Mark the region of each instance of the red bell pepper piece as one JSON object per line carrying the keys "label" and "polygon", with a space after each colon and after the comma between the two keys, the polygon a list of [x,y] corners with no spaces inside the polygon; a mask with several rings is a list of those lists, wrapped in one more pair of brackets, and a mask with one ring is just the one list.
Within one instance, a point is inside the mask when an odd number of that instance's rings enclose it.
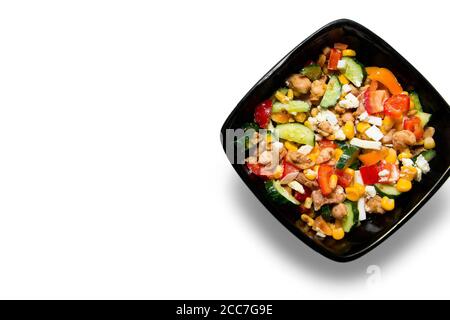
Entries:
{"label": "red bell pepper piece", "polygon": [[413,132],[416,137],[417,140],[419,140],[423,137],[424,131],[423,127],[422,127],[420,118],[416,117],[418,116],[412,116],[414,117],[406,118],[404,121],[404,125],[403,123],[404,129],[411,131],[412,132]]}
{"label": "red bell pepper piece", "polygon": [[320,149],[329,148],[337,148],[337,144],[333,141],[331,140],[323,139],[319,141],[318,140],[318,144]]}
{"label": "red bell pepper piece", "polygon": [[368,114],[373,114],[383,112],[383,102],[386,96],[386,91],[384,90],[375,90],[373,91],[369,89],[370,90],[366,90],[363,96],[363,100],[364,106]]}
{"label": "red bell pepper piece", "polygon": [[318,181],[322,194],[325,196],[329,195],[333,191],[330,186],[329,181],[330,181],[330,177],[333,173],[334,172],[334,168],[328,165],[320,165],[318,172]]}
{"label": "red bell pepper piece", "polygon": [[384,102],[384,113],[394,118],[400,118],[409,110],[410,104],[410,98],[408,95],[402,94],[398,94],[400,95],[394,95],[392,96]]}
{"label": "red bell pepper piece", "polygon": [[272,101],[269,99],[261,103],[255,108],[254,117],[255,122],[262,128],[267,128],[268,124],[269,124],[272,110]]}
{"label": "red bell pepper piece", "polygon": [[288,162],[283,159],[282,166],[283,164],[283,173],[280,179],[282,179],[289,174],[293,172],[299,172],[299,169],[295,166],[292,164]]}
{"label": "red bell pepper piece", "polygon": [[298,201],[302,202],[306,200],[306,198],[311,196],[312,190],[309,188],[305,186],[303,186],[305,192],[303,194],[298,192],[295,192],[294,196]]}
{"label": "red bell pepper piece", "polygon": [[337,70],[338,61],[340,60],[342,56],[342,52],[339,50],[335,48],[332,48],[330,52],[329,60],[328,65],[328,69],[331,70]]}
{"label": "red bell pepper piece", "polygon": [[345,188],[351,185],[352,179],[353,181],[353,176],[345,172],[345,170],[336,169],[335,172],[338,177],[338,184],[343,187]]}
{"label": "red bell pepper piece", "polygon": [[376,165],[372,165],[370,166],[361,166],[360,169],[361,176],[363,181],[365,185],[371,185],[379,182],[379,174],[378,176],[379,171],[379,167]]}

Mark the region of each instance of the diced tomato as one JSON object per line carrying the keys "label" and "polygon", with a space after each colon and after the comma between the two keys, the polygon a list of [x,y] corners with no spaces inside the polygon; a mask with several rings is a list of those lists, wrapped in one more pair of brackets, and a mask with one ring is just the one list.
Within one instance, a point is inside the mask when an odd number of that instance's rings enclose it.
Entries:
{"label": "diced tomato", "polygon": [[329,183],[330,179],[330,177],[333,173],[334,172],[334,168],[328,165],[320,165],[318,172],[318,181],[322,194],[325,196],[329,195],[333,190],[331,188]]}
{"label": "diced tomato", "polygon": [[343,187],[345,188],[351,185],[353,178],[353,176],[345,172],[345,170],[336,169],[335,171],[337,176],[338,176],[338,184]]}
{"label": "diced tomato", "polygon": [[333,141],[331,140],[323,139],[319,141],[318,140],[318,144],[320,149],[329,148],[337,148],[337,144]]}
{"label": "diced tomato", "polygon": [[328,65],[328,69],[331,70],[337,70],[338,61],[340,60],[342,56],[342,52],[339,50],[335,48],[332,48],[330,52],[329,60]]}
{"label": "diced tomato", "polygon": [[404,125],[403,123],[404,129],[411,131],[412,132],[413,132],[416,137],[417,140],[420,140],[423,136],[424,130],[421,124],[421,119],[416,116],[412,116],[414,117],[406,118],[404,121]]}
{"label": "diced tomato", "polygon": [[387,99],[384,103],[384,113],[394,118],[400,118],[409,110],[410,104],[410,99],[408,95],[402,94],[397,94],[399,95],[394,95]]}
{"label": "diced tomato", "polygon": [[269,124],[272,110],[272,101],[269,99],[261,103],[255,108],[254,117],[255,122],[262,128],[267,128],[268,124]]}
{"label": "diced tomato", "polygon": [[379,179],[379,169],[377,165],[373,165],[369,166],[361,166],[360,169],[361,176],[363,181],[365,185],[371,185],[377,183],[378,183]]}
{"label": "diced tomato", "polygon": [[263,166],[261,164],[257,163],[256,164],[250,163],[246,163],[247,167],[252,173],[256,175],[261,176],[261,170]]}
{"label": "diced tomato", "polygon": [[283,159],[283,164],[282,162],[283,168],[283,174],[281,178],[282,179],[289,174],[293,172],[299,172],[299,169],[292,164],[284,160]]}
{"label": "diced tomato", "polygon": [[303,186],[303,187],[305,191],[303,194],[298,192],[295,192],[294,196],[298,201],[302,202],[306,200],[306,198],[311,196],[312,190],[305,186]]}
{"label": "diced tomato", "polygon": [[383,102],[386,96],[386,91],[384,90],[375,90],[373,91],[369,89],[370,90],[366,90],[363,96],[363,103],[366,110],[368,114],[374,114],[383,112],[384,108],[383,107]]}

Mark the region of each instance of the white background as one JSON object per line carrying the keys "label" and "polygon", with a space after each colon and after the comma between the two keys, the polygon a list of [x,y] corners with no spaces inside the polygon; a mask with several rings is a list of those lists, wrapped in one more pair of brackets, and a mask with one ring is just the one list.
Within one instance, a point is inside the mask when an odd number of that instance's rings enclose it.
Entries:
{"label": "white background", "polygon": [[[448,251],[450,184],[446,183],[421,212],[386,242],[364,257],[352,263],[339,264],[317,255],[288,232],[264,209],[232,170],[219,144],[219,130],[225,118],[251,86],[284,55],[319,27],[335,19],[345,17],[361,22],[390,43],[424,74],[445,98],[450,101],[448,81],[448,14],[443,1],[433,5],[418,2],[382,1],[333,1],[310,2],[294,1],[259,2],[167,1],[1,1],[0,11],[0,298],[313,298],[449,298],[450,260]],[[381,280],[374,286],[365,271],[371,264],[381,267]]]}

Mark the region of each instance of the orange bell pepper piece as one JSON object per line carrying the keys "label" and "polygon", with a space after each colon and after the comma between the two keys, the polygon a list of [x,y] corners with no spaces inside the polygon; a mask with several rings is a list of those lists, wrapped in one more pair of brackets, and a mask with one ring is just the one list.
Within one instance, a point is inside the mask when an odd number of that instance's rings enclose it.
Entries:
{"label": "orange bell pepper piece", "polygon": [[387,152],[383,150],[374,150],[376,151],[372,151],[359,155],[359,159],[365,166],[369,166],[374,165],[381,161],[382,160],[387,156]]}
{"label": "orange bell pepper piece", "polygon": [[393,95],[401,94],[403,91],[402,87],[395,76],[390,70],[385,68],[371,67],[367,67],[366,69],[369,79],[378,81],[388,88],[388,89]]}

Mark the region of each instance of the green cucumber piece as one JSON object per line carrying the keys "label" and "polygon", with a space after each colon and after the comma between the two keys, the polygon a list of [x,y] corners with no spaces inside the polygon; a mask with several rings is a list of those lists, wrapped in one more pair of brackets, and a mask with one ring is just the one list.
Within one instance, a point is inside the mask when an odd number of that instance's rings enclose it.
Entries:
{"label": "green cucumber piece", "polygon": [[339,169],[343,169],[349,166],[354,162],[357,157],[359,153],[359,148],[355,146],[350,145],[346,145],[341,148],[343,152],[343,153],[339,159],[336,164],[336,168]]}
{"label": "green cucumber piece", "polygon": [[301,74],[305,76],[311,80],[312,81],[317,80],[321,77],[322,73],[322,70],[320,66],[316,64],[312,64],[307,66],[306,66],[301,70]]}
{"label": "green cucumber piece", "polygon": [[329,205],[326,205],[322,206],[320,213],[324,220],[328,222],[332,221],[333,217],[331,211],[331,209]]}
{"label": "green cucumber piece", "polygon": [[330,79],[327,85],[327,88],[323,97],[321,101],[320,106],[326,108],[336,105],[337,102],[341,94],[341,84],[337,76],[333,75]]}
{"label": "green cucumber piece", "polygon": [[435,150],[426,150],[428,151],[424,151],[418,155],[412,158],[412,159],[415,163],[419,155],[422,155],[428,163],[429,162],[437,155],[435,154],[437,154]]}
{"label": "green cucumber piece", "polygon": [[382,184],[375,184],[374,186],[378,194],[379,194],[382,196],[386,196],[390,198],[395,198],[402,194],[401,193],[401,192],[397,190],[397,189],[395,186]]}
{"label": "green cucumber piece", "polygon": [[279,102],[275,102],[272,107],[272,111],[273,113],[280,112],[283,110],[285,110],[290,113],[297,112],[308,112],[311,108],[309,104],[303,101],[297,100],[292,100],[285,104]]}
{"label": "green cucumber piece", "polygon": [[242,127],[243,131],[244,129],[244,134],[236,140],[236,144],[239,144],[243,146],[244,150],[247,150],[253,147],[254,145],[250,143],[250,139],[252,138],[253,132],[248,130],[253,130],[258,133],[259,127],[256,123],[251,122],[249,123],[245,123]]}
{"label": "green cucumber piece", "polygon": [[410,93],[410,99],[413,101],[414,105],[414,109],[418,111],[423,111],[423,108],[420,101],[419,96],[416,92],[414,92],[414,91]]}
{"label": "green cucumber piece", "polygon": [[286,204],[291,203],[297,205],[301,203],[293,197],[287,190],[282,187],[280,182],[276,180],[270,180],[265,182],[265,188],[268,195],[271,200],[277,203],[282,204]]}
{"label": "green cucumber piece", "polygon": [[416,114],[416,116],[420,119],[422,127],[425,127],[426,125],[429,121],[431,117],[431,114],[420,111],[419,110]]}
{"label": "green cucumber piece", "polygon": [[301,144],[306,144],[314,146],[315,142],[315,136],[313,131],[305,126],[301,124],[297,123],[288,123],[286,124],[280,124],[276,126],[275,130],[279,138],[294,142]]}
{"label": "green cucumber piece", "polygon": [[343,218],[342,223],[342,224],[344,231],[348,233],[352,228],[354,225],[358,224],[359,218],[359,214],[356,209],[354,204],[353,203],[349,201],[345,201],[344,204],[347,210],[347,215]]}
{"label": "green cucumber piece", "polygon": [[365,76],[365,70],[363,65],[356,60],[352,58],[348,57],[343,57],[342,60],[346,62],[346,66],[344,71],[343,72],[344,76],[357,87],[361,87],[362,84]]}

